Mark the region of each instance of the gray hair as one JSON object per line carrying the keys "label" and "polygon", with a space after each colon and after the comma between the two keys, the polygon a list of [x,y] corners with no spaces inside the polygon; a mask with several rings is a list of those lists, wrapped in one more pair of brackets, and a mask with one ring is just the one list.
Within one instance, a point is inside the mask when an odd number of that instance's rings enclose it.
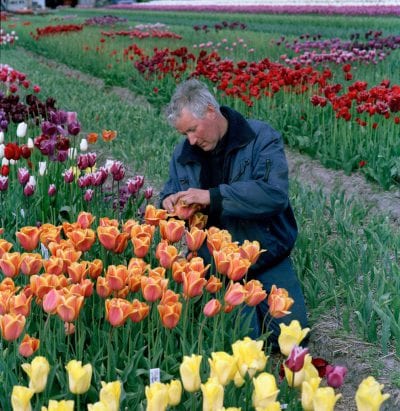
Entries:
{"label": "gray hair", "polygon": [[180,116],[183,109],[185,108],[191,112],[196,118],[203,118],[208,107],[211,106],[218,112],[220,112],[220,107],[216,99],[205,84],[195,79],[190,79],[178,85],[172,97],[170,102],[165,109],[165,116],[168,122],[171,126],[175,126],[176,122]]}

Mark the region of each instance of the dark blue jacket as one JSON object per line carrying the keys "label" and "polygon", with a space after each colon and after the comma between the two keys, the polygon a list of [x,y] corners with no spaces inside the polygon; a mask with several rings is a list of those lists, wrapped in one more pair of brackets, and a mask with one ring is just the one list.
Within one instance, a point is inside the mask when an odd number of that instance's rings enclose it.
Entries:
{"label": "dark blue jacket", "polygon": [[[241,243],[245,240],[258,241],[263,249],[267,250],[251,268],[248,277],[253,277],[267,268],[275,265],[289,255],[297,236],[297,227],[293,212],[288,199],[288,169],[281,135],[266,123],[256,120],[247,120],[239,113],[226,107],[221,107],[221,111],[228,119],[228,132],[230,136],[225,149],[224,171],[226,183],[210,189],[211,204],[209,212],[219,215],[217,227],[228,230],[232,236],[232,240]],[[190,188],[200,188],[201,159],[198,147],[191,146],[185,138],[175,149],[170,164],[169,178],[161,193],[161,200],[171,194]]]}

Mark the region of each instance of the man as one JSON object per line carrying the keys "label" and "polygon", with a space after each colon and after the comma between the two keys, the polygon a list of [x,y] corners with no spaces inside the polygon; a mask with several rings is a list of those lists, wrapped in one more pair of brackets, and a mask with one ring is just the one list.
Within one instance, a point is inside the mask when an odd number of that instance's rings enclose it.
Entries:
{"label": "man", "polygon": [[220,106],[205,84],[192,78],[178,86],[165,112],[168,123],[186,137],[175,149],[170,165],[169,178],[161,193],[162,206],[171,214],[178,201],[190,204],[200,204],[208,216],[208,225],[228,230],[233,240],[240,242],[257,240],[266,252],[262,253],[256,263],[250,268],[247,278],[260,280],[268,293],[273,284],[286,289],[295,302],[291,309],[291,314],[280,319],[265,319],[268,309],[266,301],[259,305],[251,322],[252,332],[250,336],[255,339],[263,332],[262,325],[267,324],[271,333],[270,342],[274,350],[277,346],[277,338],[280,331],[279,322],[287,323],[297,318],[303,328],[307,326],[307,315],[302,291],[289,255],[297,237],[297,226],[288,197],[288,170],[281,135],[267,124],[257,120],[246,120],[240,113],[227,107]]}

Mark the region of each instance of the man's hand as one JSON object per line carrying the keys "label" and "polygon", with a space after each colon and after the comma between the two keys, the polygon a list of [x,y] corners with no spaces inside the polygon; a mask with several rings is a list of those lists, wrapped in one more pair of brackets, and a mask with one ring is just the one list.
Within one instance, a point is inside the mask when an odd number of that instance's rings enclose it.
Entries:
{"label": "man's hand", "polygon": [[188,206],[196,204],[201,206],[202,209],[210,204],[210,195],[208,190],[199,189],[191,188],[185,191],[181,191],[171,195],[165,198],[162,203],[163,207],[171,214],[175,212],[175,207],[178,203],[185,206]]}

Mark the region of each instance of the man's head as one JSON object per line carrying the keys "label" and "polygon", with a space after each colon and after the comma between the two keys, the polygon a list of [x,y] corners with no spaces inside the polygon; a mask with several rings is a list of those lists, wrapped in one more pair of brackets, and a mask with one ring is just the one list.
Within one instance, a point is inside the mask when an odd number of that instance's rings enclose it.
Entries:
{"label": "man's head", "polygon": [[191,79],[180,84],[173,95],[169,104],[166,108],[165,113],[168,122],[182,134],[186,136],[190,144],[199,146],[203,151],[210,151],[214,149],[227,130],[227,120],[222,115],[220,111],[219,106],[215,98],[210,92],[205,84],[195,79]]}

